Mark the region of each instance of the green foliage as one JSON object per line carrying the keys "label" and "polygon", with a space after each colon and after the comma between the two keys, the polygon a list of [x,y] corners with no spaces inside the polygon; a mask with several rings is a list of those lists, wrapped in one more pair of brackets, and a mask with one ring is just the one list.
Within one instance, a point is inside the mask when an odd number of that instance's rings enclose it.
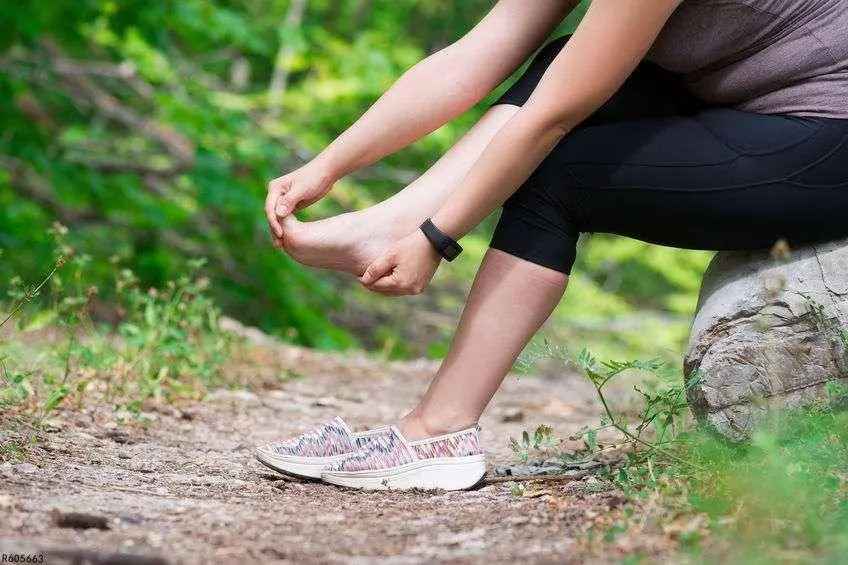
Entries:
{"label": "green foliage", "polygon": [[[444,353],[451,328],[439,329],[427,344],[404,329],[404,316],[389,316],[376,337],[333,324],[331,313],[346,310],[369,311],[373,305],[334,276],[303,268],[271,247],[261,211],[266,181],[313,156],[368,107],[407,67],[464,34],[491,6],[491,1],[401,0],[313,0],[307,3],[300,24],[286,23],[290,0],[188,0],[175,3],[99,0],[73,2],[9,4],[0,15],[5,32],[0,42],[0,209],[0,247],[16,251],[0,261],[0,280],[38,280],[42,266],[54,260],[50,227],[56,219],[72,228],[68,243],[91,258],[87,280],[100,289],[102,300],[113,300],[109,256],[118,255],[146,286],[162,288],[191,257],[208,256],[209,293],[225,311],[293,342],[324,348],[343,348],[367,344],[390,357]],[[679,350],[686,320],[679,315],[670,324],[666,312],[680,313],[692,305],[704,254],[684,254],[599,236],[586,245],[569,293],[575,296],[557,314],[558,337],[591,344],[608,354],[647,351],[643,336],[650,333],[671,351]],[[436,160],[508,85],[502,85],[483,104],[410,148],[387,158],[379,167],[340,182],[328,198],[301,215],[308,219],[367,205],[388,196]],[[468,284],[493,226],[490,219],[475,236],[483,245],[474,245],[446,290],[433,291],[451,297]],[[647,321],[614,335],[606,328],[609,316]],[[572,32],[589,3],[584,1],[560,27],[558,34]],[[285,72],[288,85],[277,103],[269,86],[275,73]]]}
{"label": "green foliage", "polygon": [[775,416],[761,426],[748,446],[733,446],[706,434],[693,435],[685,454],[704,468],[694,477],[689,499],[693,510],[706,513],[710,518],[717,536],[726,541],[729,548],[726,552],[731,563],[824,562],[837,563],[848,549],[848,412],[829,411],[799,411]]}
{"label": "green foliage", "polygon": [[[80,404],[85,394],[95,394],[114,405],[119,419],[138,414],[147,400],[160,402],[201,395],[209,387],[224,382],[218,371],[231,352],[232,338],[219,329],[220,310],[208,295],[209,279],[201,274],[205,260],[189,261],[180,277],[166,283],[162,289],[142,287],[138,278],[131,270],[121,267],[119,258],[113,259],[114,285],[113,294],[119,302],[112,309],[118,320],[114,326],[93,324],[89,314],[95,306],[104,307],[97,299],[98,288],[84,284],[90,257],[78,254],[66,244],[67,231],[59,225],[52,231],[62,253],[52,271],[34,288],[15,281],[8,293],[15,301],[4,325],[17,315],[17,333],[0,343],[0,406],[28,416],[38,424],[46,423],[56,410],[73,399]],[[56,325],[63,330],[63,341],[44,349],[27,345],[30,336],[51,327]],[[41,291],[47,288],[51,290],[36,300]]]}
{"label": "green foliage", "polygon": [[525,464],[529,461],[531,454],[535,452],[548,453],[555,453],[560,440],[552,436],[552,428],[542,425],[537,428],[533,434],[532,439],[529,433],[525,430],[523,433],[520,441],[510,438],[509,443],[510,447],[513,451]]}
{"label": "green foliage", "polygon": [[[585,448],[577,452],[564,451],[548,426],[540,426],[533,435],[525,431],[521,441],[510,440],[512,449],[525,464],[532,456],[559,457],[566,468],[574,460],[598,459],[611,451],[627,455],[615,465],[606,464],[585,487],[592,492],[615,486],[628,498],[630,507],[598,537],[606,544],[625,532],[636,532],[652,522],[678,538],[681,561],[711,563],[718,559],[733,564],[788,562],[838,562],[848,549],[848,414],[848,387],[834,380],[827,385],[828,400],[822,406],[773,413],[761,423],[748,444],[733,444],[691,423],[685,403],[686,387],[694,385],[694,378],[684,386],[681,379],[659,361],[600,362],[584,349],[574,361],[593,385],[604,411],[598,426],[582,428],[569,439],[583,439]],[[634,389],[638,394],[635,418],[612,407],[604,393],[609,384],[632,370],[648,378]],[[567,362],[570,358],[561,348],[551,347],[550,356]],[[610,438],[601,443],[600,432]]]}

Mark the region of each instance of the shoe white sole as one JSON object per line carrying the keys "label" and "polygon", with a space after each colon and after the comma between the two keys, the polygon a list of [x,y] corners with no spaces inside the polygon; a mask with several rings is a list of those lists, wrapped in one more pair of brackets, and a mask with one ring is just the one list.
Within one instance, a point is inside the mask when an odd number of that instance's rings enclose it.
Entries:
{"label": "shoe white sole", "polygon": [[340,486],[370,490],[393,489],[401,490],[416,489],[466,490],[479,483],[485,474],[485,463],[483,454],[463,457],[427,459],[388,469],[349,472],[339,471],[324,472],[321,478],[328,483]]}
{"label": "shoe white sole", "polygon": [[321,479],[323,470],[330,465],[340,461],[350,454],[345,454],[336,456],[322,457],[311,457],[289,456],[278,454],[268,449],[258,448],[254,451],[255,458],[268,467],[281,473],[298,477],[314,479]]}

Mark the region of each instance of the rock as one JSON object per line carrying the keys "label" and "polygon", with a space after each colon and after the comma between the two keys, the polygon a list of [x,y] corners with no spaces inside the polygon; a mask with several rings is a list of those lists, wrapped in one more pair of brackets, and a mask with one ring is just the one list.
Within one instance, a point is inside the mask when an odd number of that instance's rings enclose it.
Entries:
{"label": "rock", "polygon": [[12,470],[18,473],[25,474],[33,474],[39,472],[39,468],[32,464],[28,463],[17,464],[12,466]]}
{"label": "rock", "polygon": [[110,529],[109,523],[109,519],[103,516],[79,512],[64,512],[54,508],[52,514],[54,523],[61,528],[84,529],[95,529],[106,530]]}
{"label": "rock", "polygon": [[231,334],[243,339],[249,343],[262,346],[272,346],[277,345],[277,341],[257,328],[246,326],[234,319],[225,316],[220,319],[219,328],[223,331]]}
{"label": "rock", "polygon": [[704,275],[697,313],[693,323],[684,365],[686,376],[698,374],[701,378],[688,392],[689,403],[698,417],[724,436],[735,441],[746,440],[759,417],[769,408],[797,407],[826,400],[826,384],[833,380],[848,381],[848,334],[844,333],[848,328],[848,240],[795,249],[787,259],[776,260],[763,251],[718,252]]}
{"label": "rock", "polygon": [[513,407],[505,409],[501,417],[501,421],[505,423],[523,422],[525,418],[524,412],[519,408]]}

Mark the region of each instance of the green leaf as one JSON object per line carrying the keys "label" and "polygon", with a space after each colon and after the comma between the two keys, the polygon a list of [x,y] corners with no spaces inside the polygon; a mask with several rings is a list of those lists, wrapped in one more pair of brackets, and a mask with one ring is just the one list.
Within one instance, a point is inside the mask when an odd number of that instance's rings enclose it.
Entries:
{"label": "green leaf", "polygon": [[69,390],[66,386],[62,386],[54,391],[43,404],[42,407],[44,411],[48,412],[54,409],[63,399],[67,397]]}
{"label": "green leaf", "polygon": [[20,330],[24,332],[34,332],[43,329],[52,323],[57,317],[57,311],[54,309],[45,309],[37,312],[30,317]]}

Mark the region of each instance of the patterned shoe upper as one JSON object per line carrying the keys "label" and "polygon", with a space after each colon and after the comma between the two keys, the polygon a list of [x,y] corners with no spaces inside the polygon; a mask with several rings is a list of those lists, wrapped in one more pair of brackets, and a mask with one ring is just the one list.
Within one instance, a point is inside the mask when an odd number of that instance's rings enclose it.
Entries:
{"label": "patterned shoe upper", "polygon": [[354,452],[365,445],[374,438],[378,437],[388,431],[388,427],[383,427],[361,433],[354,433],[340,417],[336,417],[332,421],[294,438],[281,443],[267,446],[269,450],[280,455],[303,457],[325,457],[336,456]]}
{"label": "patterned shoe upper", "polygon": [[479,439],[480,428],[476,426],[462,431],[423,440],[408,442],[396,427],[390,426],[386,432],[375,437],[356,452],[327,468],[329,472],[338,471],[349,472],[385,469],[408,464],[419,460],[449,457],[462,457],[483,454]]}

